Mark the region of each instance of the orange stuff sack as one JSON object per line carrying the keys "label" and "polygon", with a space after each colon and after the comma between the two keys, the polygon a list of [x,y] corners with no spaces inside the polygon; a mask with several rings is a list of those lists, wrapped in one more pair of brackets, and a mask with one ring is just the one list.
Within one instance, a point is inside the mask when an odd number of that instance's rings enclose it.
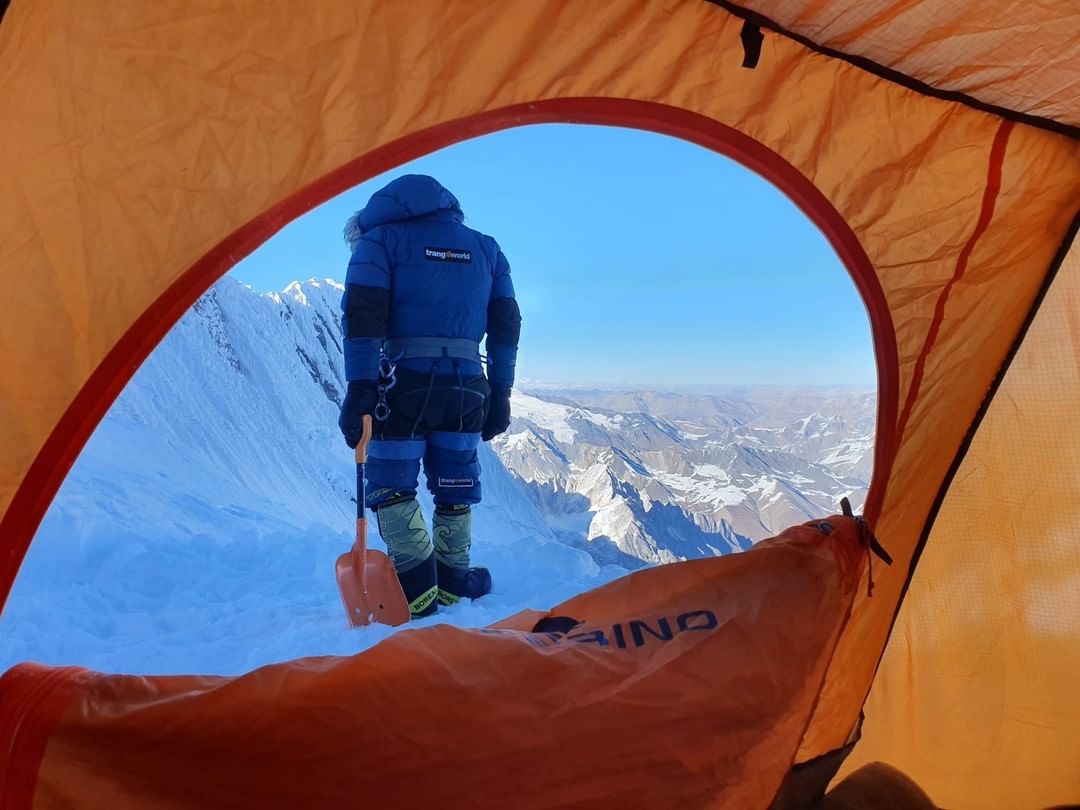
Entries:
{"label": "orange stuff sack", "polygon": [[[312,658],[266,667],[240,677],[133,677],[23,664],[0,678],[0,739],[15,741],[0,775],[0,809],[9,810],[179,808],[659,806],[748,808],[767,805],[792,765],[838,636],[847,621],[867,558],[857,523],[838,517],[795,527],[736,556],[699,560],[639,571],[542,613],[527,611],[490,628],[469,630],[444,625],[400,632],[357,656]],[[537,627],[564,631],[530,632]]]}

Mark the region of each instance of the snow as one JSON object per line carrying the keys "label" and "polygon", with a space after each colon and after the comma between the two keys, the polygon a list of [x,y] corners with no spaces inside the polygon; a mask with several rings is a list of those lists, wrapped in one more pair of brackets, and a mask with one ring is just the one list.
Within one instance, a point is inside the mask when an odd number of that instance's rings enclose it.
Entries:
{"label": "snow", "polygon": [[695,464],[694,469],[696,474],[707,477],[724,481],[731,480],[728,471],[725,467],[713,464]]}
{"label": "snow", "polygon": [[690,503],[707,504],[716,507],[737,506],[745,502],[747,493],[743,488],[731,482],[729,471],[720,465],[712,464],[693,464],[692,468],[694,475],[690,476],[660,472],[654,473],[655,477],[668,488],[681,492]]}
{"label": "snow", "polygon": [[617,430],[621,428],[625,417],[619,414],[610,416],[585,408],[569,406],[544,400],[540,398],[514,389],[512,393],[511,407],[515,417],[528,421],[540,429],[550,431],[554,439],[562,443],[573,444],[578,434],[572,425],[571,420],[576,419],[609,430]]}
{"label": "snow", "polygon": [[832,449],[820,462],[826,465],[840,465],[857,463],[873,450],[873,439],[847,441]]}
{"label": "snow", "polygon": [[[0,623],[0,670],[26,659],[57,665],[76,664],[106,671],[148,674],[237,674],[267,664],[311,655],[350,654],[366,649],[399,629],[377,626],[348,630],[334,582],[334,559],[351,545],[352,536],[315,523],[306,529],[220,512],[214,533],[200,532],[180,542],[162,542],[149,524],[139,531],[80,526],[69,510],[56,509],[32,547]],[[459,604],[413,626],[444,622],[463,627],[483,626],[526,608],[546,608],[624,572],[617,568],[598,569],[587,555],[559,543],[524,537],[501,543],[489,531],[478,535],[473,558],[491,567],[496,589],[481,601]]]}
{"label": "snow", "polygon": [[597,426],[607,429],[618,429],[624,420],[622,416],[609,417],[590,410],[582,410],[575,411],[576,414]]}
{"label": "snow", "polygon": [[691,432],[684,430],[679,431],[683,437],[691,441],[696,441],[707,438],[712,434],[706,433],[701,433]]}
{"label": "snow", "polygon": [[506,435],[504,442],[504,446],[507,450],[522,451],[528,451],[536,447],[536,442],[531,432],[527,431],[520,432]]}
{"label": "snow", "polygon": [[[352,455],[338,434],[336,419],[343,383],[339,314],[340,284],[323,281],[292,285],[280,294],[261,296],[226,277],[202,298],[141,368],[92,437],[49,510],[31,546],[0,621],[0,671],[25,659],[115,672],[233,674],[296,657],[355,653],[400,630],[379,626],[349,630],[336,588],[333,561],[353,543],[355,470]],[[485,501],[475,512],[473,560],[492,569],[495,591],[484,599],[446,609],[421,624],[445,622],[464,627],[482,626],[527,608],[545,609],[626,572],[622,567],[596,565],[588,554],[560,542],[487,445],[482,449]],[[431,502],[422,488],[421,502],[430,520]],[[372,530],[372,547],[384,548]]]}
{"label": "snow", "polygon": [[545,401],[514,389],[512,393],[511,406],[513,414],[517,417],[525,419],[540,428],[551,432],[557,441],[567,443],[573,443],[577,432],[569,425],[570,408],[559,404]]}

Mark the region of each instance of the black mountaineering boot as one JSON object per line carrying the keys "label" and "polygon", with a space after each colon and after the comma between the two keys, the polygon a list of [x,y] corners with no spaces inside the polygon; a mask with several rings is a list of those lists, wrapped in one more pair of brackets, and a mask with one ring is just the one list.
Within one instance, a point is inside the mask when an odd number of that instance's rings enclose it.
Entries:
{"label": "black mountaineering boot", "polygon": [[459,602],[462,598],[477,599],[491,592],[492,582],[491,575],[487,568],[481,567],[471,567],[467,569],[459,569],[453,568],[439,561],[437,564],[438,602],[443,605],[451,605]]}
{"label": "black mountaineering boot", "polygon": [[453,605],[463,598],[477,599],[490,592],[492,583],[488,568],[470,567],[471,531],[471,509],[467,504],[457,505],[437,505],[433,521],[433,530],[438,582],[438,601],[444,605]]}

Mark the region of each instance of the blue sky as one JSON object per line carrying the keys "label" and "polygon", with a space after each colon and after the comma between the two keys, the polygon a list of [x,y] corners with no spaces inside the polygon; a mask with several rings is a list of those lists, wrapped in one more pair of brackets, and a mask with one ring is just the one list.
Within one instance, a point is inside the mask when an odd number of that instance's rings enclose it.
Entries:
{"label": "blue sky", "polygon": [[512,129],[451,146],[361,184],[291,223],[234,268],[231,274],[260,291],[280,290],[292,281],[326,277],[343,280],[349,254],[340,234],[344,221],[382,185],[400,173],[415,172],[435,176],[459,198],[470,226],[497,237],[509,260],[523,316],[518,379],[608,385],[874,384],[876,377],[867,315],[853,282],[822,235],[791,202],[765,180],[718,154],[666,136],[610,127],[541,125]]}

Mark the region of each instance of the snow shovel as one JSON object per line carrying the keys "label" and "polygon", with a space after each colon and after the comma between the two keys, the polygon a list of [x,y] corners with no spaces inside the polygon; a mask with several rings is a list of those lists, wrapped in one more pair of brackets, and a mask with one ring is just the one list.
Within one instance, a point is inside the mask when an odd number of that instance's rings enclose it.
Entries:
{"label": "snow shovel", "polygon": [[391,560],[384,552],[367,549],[367,528],[365,512],[366,490],[365,469],[368,445],[372,434],[372,416],[366,415],[363,420],[363,433],[355,451],[357,471],[357,506],[356,539],[351,550],[338,557],[336,564],[336,576],[343,603],[351,626],[360,627],[374,622],[396,626],[410,621],[410,611]]}

